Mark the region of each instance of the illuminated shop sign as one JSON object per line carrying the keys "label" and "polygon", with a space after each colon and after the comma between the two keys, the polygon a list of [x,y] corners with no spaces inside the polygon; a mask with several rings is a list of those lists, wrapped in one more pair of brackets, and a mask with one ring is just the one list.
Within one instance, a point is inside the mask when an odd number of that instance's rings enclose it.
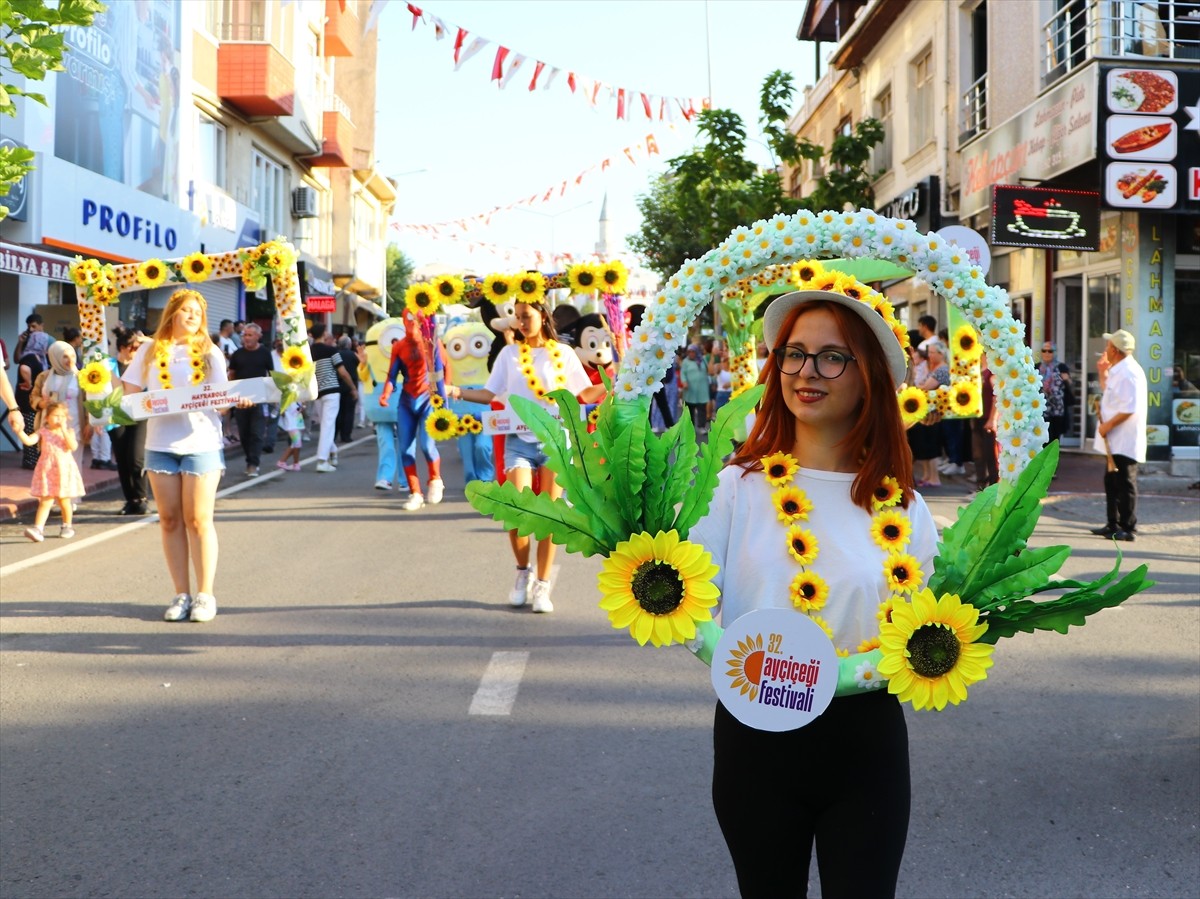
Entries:
{"label": "illuminated shop sign", "polygon": [[1024,187],[1011,185],[994,185],[991,239],[992,245],[1095,251],[1099,248],[1100,224],[1100,194],[1096,192]]}

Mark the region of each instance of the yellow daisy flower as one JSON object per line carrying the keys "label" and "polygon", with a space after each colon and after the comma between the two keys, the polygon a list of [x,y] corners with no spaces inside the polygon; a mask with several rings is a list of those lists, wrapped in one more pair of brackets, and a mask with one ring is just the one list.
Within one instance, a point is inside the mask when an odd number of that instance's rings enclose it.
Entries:
{"label": "yellow daisy flower", "polygon": [[777,452],[762,458],[761,462],[766,479],[773,487],[781,487],[790,482],[799,467],[798,461],[787,453]]}
{"label": "yellow daisy flower", "polygon": [[469,423],[468,427],[469,431],[472,435],[477,435],[483,433],[483,425],[479,420],[472,418]]}
{"label": "yellow daisy flower", "polygon": [[904,592],[911,593],[919,588],[923,579],[923,573],[918,562],[913,556],[903,553],[891,553],[884,562],[884,570],[889,588],[894,592]]}
{"label": "yellow daisy flower", "polygon": [[825,269],[816,260],[804,260],[793,265],[794,278],[801,284],[814,281],[822,277],[825,273]]}
{"label": "yellow daisy flower", "polygon": [[166,265],[159,259],[151,259],[138,264],[136,271],[137,282],[144,288],[151,289],[158,287],[166,280],[168,273]]}
{"label": "yellow daisy flower", "polygon": [[545,297],[545,279],[539,272],[526,272],[516,276],[513,280],[514,296],[515,302],[534,303],[540,303]]}
{"label": "yellow daisy flower", "polygon": [[110,383],[112,375],[110,368],[102,362],[94,360],[77,373],[77,379],[80,386],[86,393],[99,393]]}
{"label": "yellow daisy flower", "polygon": [[189,376],[189,381],[193,386],[197,386],[203,383],[205,375],[204,371],[202,367],[198,368],[194,367]]}
{"label": "yellow daisy flower", "polygon": [[964,324],[955,331],[951,341],[952,351],[956,358],[971,362],[977,361],[983,352],[983,348],[980,342],[978,333],[972,325]]}
{"label": "yellow daisy flower", "polygon": [[958,596],[947,593],[937,600],[927,588],[915,595],[910,603],[900,603],[894,611],[892,621],[881,626],[880,636],[883,655],[878,667],[881,674],[889,678],[889,692],[912,704],[915,709],[934,708],[940,711],[949,703],[955,705],[967,698],[967,687],[986,678],[986,669],[991,667],[993,646],[977,642],[987,630],[987,624],[978,624],[979,610],[962,602]]}
{"label": "yellow daisy flower", "polygon": [[802,489],[790,486],[786,486],[775,491],[772,495],[772,499],[778,512],[779,520],[788,523],[798,520],[806,519],[812,508],[812,504]]}
{"label": "yellow daisy flower", "polygon": [[810,614],[810,618],[822,629],[832,643],[834,640],[834,634],[832,628],[820,615]]}
{"label": "yellow daisy flower", "polygon": [[808,530],[799,525],[792,525],[788,530],[787,539],[788,550],[791,556],[801,565],[811,565],[818,555],[818,542],[813,534]]}
{"label": "yellow daisy flower", "polygon": [[202,282],[210,276],[213,266],[212,260],[205,253],[195,252],[183,258],[179,264],[180,274],[189,282]]}
{"label": "yellow daisy flower", "polygon": [[440,304],[438,296],[427,282],[409,285],[405,294],[405,305],[409,312],[415,315],[431,316],[436,312]]}
{"label": "yellow daisy flower", "polygon": [[620,543],[604,562],[597,583],[603,596],[600,606],[607,611],[610,622],[615,629],[626,629],[642,646],[648,641],[657,647],[695,639],[696,622],[712,621],[711,609],[717,604],[719,592],[712,580],[719,570],[702,546],[681,540],[677,531],[639,533]]}
{"label": "yellow daisy flower", "polygon": [[909,386],[902,390],[898,397],[902,420],[906,427],[921,421],[928,414],[928,397],[926,391],[916,386]]}
{"label": "yellow daisy flower", "polygon": [[881,640],[879,636],[875,636],[866,640],[861,641],[856,650],[858,654],[869,652],[881,646]]}
{"label": "yellow daisy flower", "polygon": [[880,512],[873,517],[871,528],[871,535],[874,542],[882,549],[890,553],[901,550],[907,545],[911,532],[911,525],[907,516],[899,510],[887,509]]}
{"label": "yellow daisy flower", "polygon": [[595,291],[599,285],[599,274],[594,265],[587,263],[576,265],[568,268],[568,281],[572,293],[581,294],[587,294]]}
{"label": "yellow daisy flower", "polygon": [[450,410],[446,408],[440,408],[430,412],[426,418],[425,429],[430,436],[439,441],[449,439],[456,436],[457,426],[457,416]]}
{"label": "yellow daisy flower", "polygon": [[512,299],[514,291],[508,275],[499,273],[491,273],[484,279],[482,291],[485,297],[495,303],[500,303]]}
{"label": "yellow daisy flower", "polygon": [[444,407],[444,400],[439,394],[433,393],[430,398],[430,403],[432,408],[437,409]]}
{"label": "yellow daisy flower", "polygon": [[789,591],[792,603],[799,611],[807,613],[818,611],[826,604],[829,592],[828,584],[816,572],[805,571],[796,575],[792,580]]}
{"label": "yellow daisy flower", "polygon": [[902,501],[903,493],[898,482],[894,477],[889,475],[885,477],[873,493],[873,505],[876,511],[896,505]]}

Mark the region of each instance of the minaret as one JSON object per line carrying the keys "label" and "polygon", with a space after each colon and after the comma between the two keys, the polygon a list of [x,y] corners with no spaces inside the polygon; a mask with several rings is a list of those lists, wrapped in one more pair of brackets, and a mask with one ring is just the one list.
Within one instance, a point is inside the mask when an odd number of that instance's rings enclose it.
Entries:
{"label": "minaret", "polygon": [[605,192],[599,219],[599,239],[595,246],[595,254],[602,260],[607,260],[611,254],[610,237],[610,225],[607,213],[607,192]]}

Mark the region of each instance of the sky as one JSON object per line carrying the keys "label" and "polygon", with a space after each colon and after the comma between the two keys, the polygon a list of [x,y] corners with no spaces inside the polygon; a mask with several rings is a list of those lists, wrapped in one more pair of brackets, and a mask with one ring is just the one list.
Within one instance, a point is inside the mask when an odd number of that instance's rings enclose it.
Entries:
{"label": "sky", "polygon": [[[376,143],[377,169],[397,182],[399,196],[392,220],[396,224],[435,224],[465,218],[538,195],[538,203],[493,214],[489,224],[444,228],[442,234],[460,234],[458,241],[389,228],[389,236],[418,267],[483,274],[535,267],[535,251],[586,257],[594,252],[604,197],[616,252],[626,252],[625,237],[640,227],[636,199],[666,167],[666,159],[687,152],[695,144],[696,128],[677,115],[674,125],[644,116],[639,98],[627,120],[617,120],[615,102],[604,100],[594,109],[567,87],[566,72],[575,71],[581,84],[596,81],[657,96],[701,98],[711,92],[714,106],[733,109],[744,119],[751,142],[763,140],[758,120],[758,94],[765,77],[776,68],[794,74],[793,112],[814,80],[813,46],[795,40],[805,0],[466,0],[434,0],[417,4],[427,21],[416,25],[403,0],[391,0],[379,18]],[[528,59],[503,91],[490,78],[499,46]],[[491,42],[456,71],[453,62],[456,28]],[[549,89],[527,90],[537,60],[562,70]],[[764,166],[771,161],[765,145],[749,142],[747,155]],[[437,41],[431,15],[448,24],[448,37]],[[645,154],[646,135],[653,135],[660,155]],[[622,150],[640,146],[631,164]],[[603,172],[599,165],[606,157],[613,161]],[[594,165],[578,185],[574,179]],[[551,187],[555,197],[541,202]]]}

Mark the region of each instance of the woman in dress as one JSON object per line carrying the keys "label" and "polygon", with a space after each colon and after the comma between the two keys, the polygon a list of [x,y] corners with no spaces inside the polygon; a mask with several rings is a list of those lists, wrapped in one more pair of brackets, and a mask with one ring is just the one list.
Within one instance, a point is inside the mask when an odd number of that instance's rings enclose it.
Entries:
{"label": "woman in dress", "polygon": [[[583,403],[598,403],[606,393],[603,385],[593,385],[573,349],[558,342],[550,312],[544,302],[517,301],[514,315],[517,326],[516,342],[506,346],[497,357],[484,388],[464,389],[452,384],[447,389],[448,397],[488,405],[495,399],[516,396],[553,405],[546,394],[565,387]],[[509,536],[517,568],[515,583],[508,600],[513,607],[521,607],[530,601],[533,612],[546,613],[553,611],[549,580],[556,548],[548,539],[537,541],[536,578],[530,583],[530,538],[511,530]],[[547,457],[533,432],[509,434],[505,441],[504,468],[506,478],[519,490],[531,488],[534,472],[538,474],[541,492],[553,499],[561,496],[562,490],[556,481],[555,473],[546,466]]]}
{"label": "woman in dress", "polygon": [[72,451],[77,466],[82,470],[83,445],[90,441],[92,431],[84,407],[84,392],[78,382],[78,373],[76,353],[72,345],[64,341],[54,341],[47,351],[49,367],[36,378],[30,399],[32,407],[40,412],[50,403],[61,402],[66,406],[68,415],[68,427],[75,433],[76,445]]}
{"label": "woman in dress", "polygon": [[1056,348],[1054,342],[1044,341],[1041,348],[1041,361],[1038,366],[1038,371],[1042,378],[1042,387],[1046,402],[1044,416],[1047,423],[1049,441],[1059,440],[1070,429],[1070,405],[1073,400],[1070,371],[1069,367],[1056,359]]}
{"label": "woman in dress", "polygon": [[[165,621],[211,622],[217,612],[214,585],[218,556],[218,542],[213,517],[217,486],[224,468],[221,412],[209,409],[151,416],[146,423],[146,466],[158,513],[165,560],[176,595],[164,614]],[[228,383],[225,356],[209,337],[204,296],[193,290],[180,289],[170,297],[153,338],[140,346],[123,374],[125,394],[193,385]],[[191,587],[189,564],[194,571],[195,591]],[[247,399],[238,402],[244,408],[254,404]]]}
{"label": "woman in dress", "polygon": [[[904,350],[882,317],[867,304],[839,293],[807,289],[775,299],[764,316],[764,335],[773,357],[760,376],[765,389],[753,430],[722,473],[708,515],[691,530],[689,540],[703,544],[720,570],[714,581],[722,592],[720,618],[726,626],[756,608],[793,608],[818,620],[840,654],[863,652],[878,645],[878,619],[897,586],[892,553],[902,551],[911,590],[930,572],[938,538],[932,516],[913,486],[911,463],[894,391],[907,370]],[[713,799],[717,818],[731,853],[743,896],[805,896],[814,840],[824,896],[893,896],[907,832],[910,781],[905,720],[898,700],[884,689],[833,699],[825,713],[799,730],[778,733],[754,730],[717,705],[714,727]]]}

